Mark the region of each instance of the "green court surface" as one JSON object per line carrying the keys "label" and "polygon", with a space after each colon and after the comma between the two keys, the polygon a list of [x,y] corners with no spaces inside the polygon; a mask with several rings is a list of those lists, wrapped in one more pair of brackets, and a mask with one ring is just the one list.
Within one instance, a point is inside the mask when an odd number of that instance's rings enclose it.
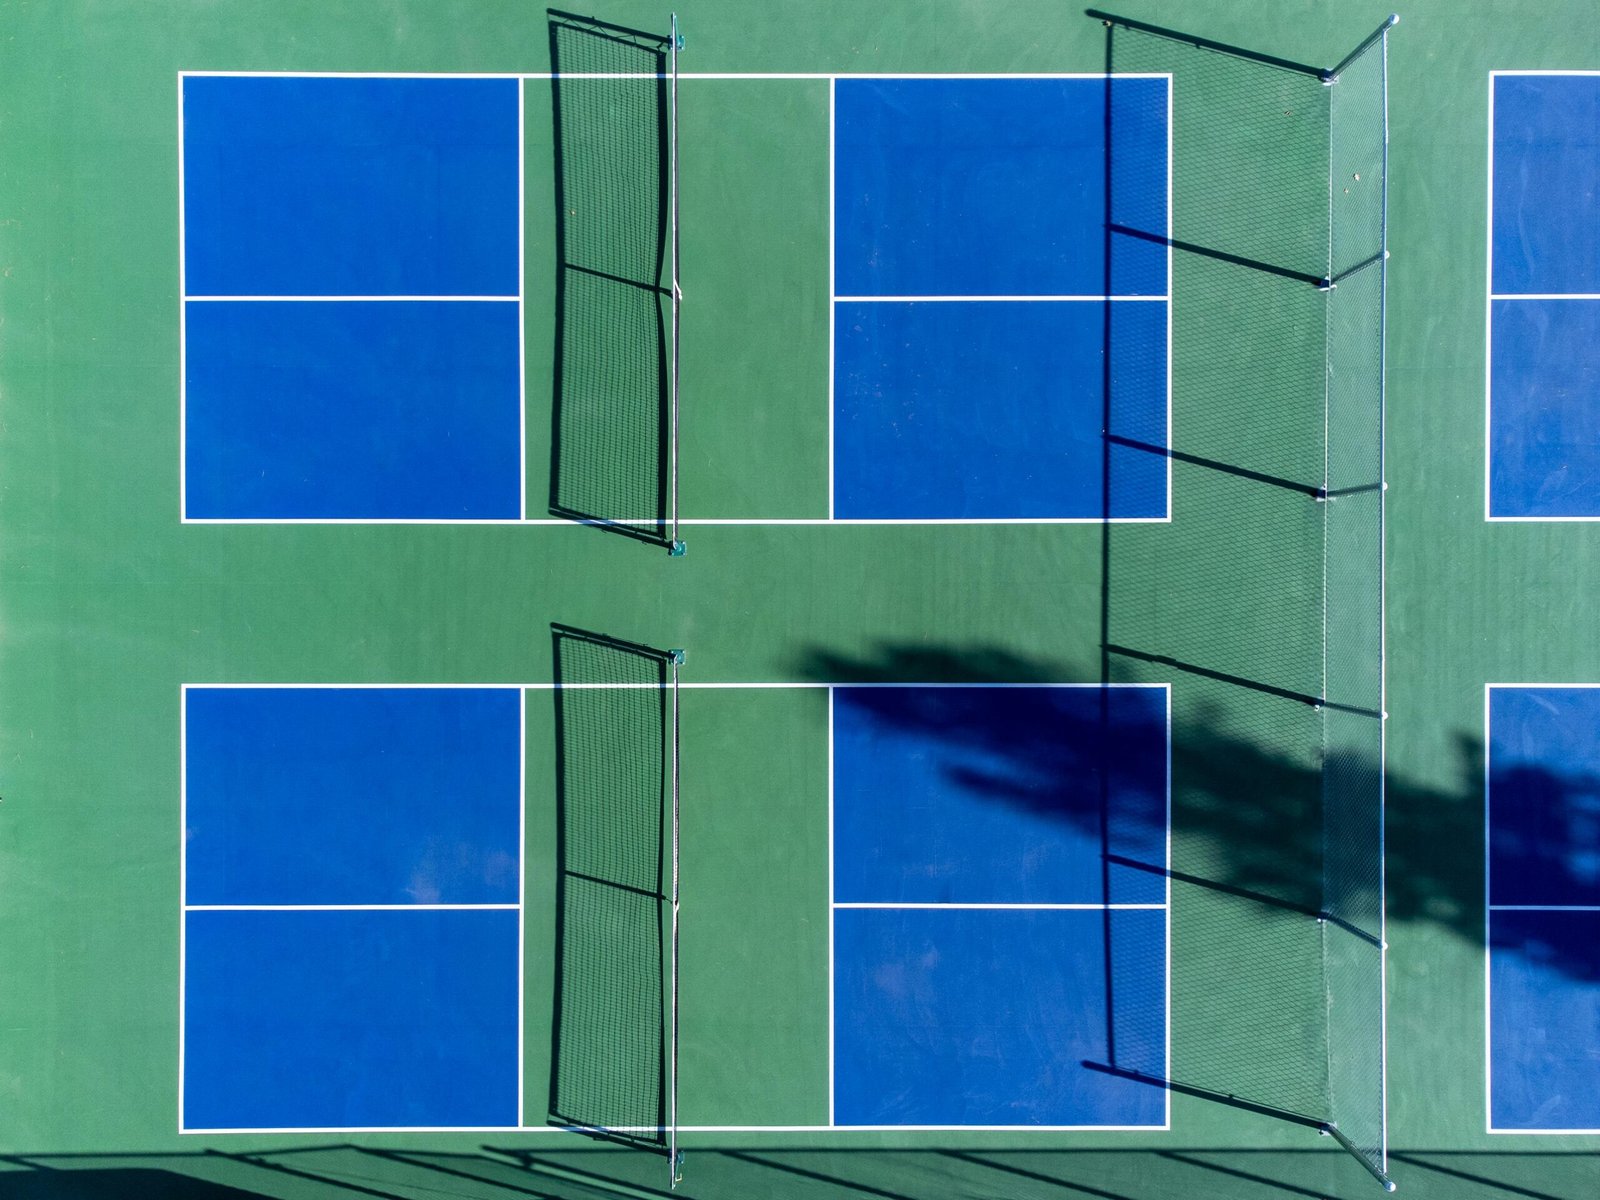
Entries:
{"label": "green court surface", "polygon": [[[677,1085],[684,1196],[704,1197],[1353,1198],[1379,1192],[1359,1161],[1319,1134],[1349,1046],[1381,1062],[1383,1021],[1329,1010],[1326,899],[1325,769],[1328,611],[1340,609],[1376,681],[1379,572],[1339,553],[1313,492],[1329,475],[1327,294],[1260,264],[1321,276],[1344,201],[1328,195],[1325,88],[1177,43],[1127,36],[1057,0],[678,0],[681,337],[679,504],[687,553],[551,515],[552,380],[558,378],[558,171],[548,12],[499,0],[0,0],[0,1011],[0,1197],[593,1197],[668,1195],[661,1145],[623,1145],[548,1126],[557,964],[558,691],[553,626],[686,651],[678,700],[682,816]],[[194,72],[502,73],[522,77],[526,521],[497,524],[209,524],[181,520],[178,75]],[[523,1129],[472,1133],[179,1133],[180,721],[185,684],[518,684],[526,686]],[[853,74],[1097,74],[1172,74],[1174,235],[1226,253],[1172,255],[1170,520],[1139,523],[830,524],[830,77]],[[829,683],[1144,683],[1170,686],[1170,1127],[1138,1131],[829,1129]],[[1355,715],[1386,708],[1387,1166],[1402,1195],[1457,1200],[1580,1200],[1600,1194],[1600,1136],[1486,1132],[1484,685],[1504,681],[1600,682],[1600,527],[1484,521],[1487,120],[1491,70],[1600,68],[1600,13],[1585,1],[1411,0],[1388,40],[1386,690]],[[1388,10],[1327,1],[1133,0],[1112,13],[1297,62],[1331,65],[1380,24]],[[593,17],[664,36],[669,7],[613,0]]]}

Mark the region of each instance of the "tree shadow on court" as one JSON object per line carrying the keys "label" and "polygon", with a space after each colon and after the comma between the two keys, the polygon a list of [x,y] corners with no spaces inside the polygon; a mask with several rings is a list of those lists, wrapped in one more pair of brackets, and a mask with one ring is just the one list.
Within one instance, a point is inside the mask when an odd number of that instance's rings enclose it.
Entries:
{"label": "tree shadow on court", "polygon": [[669,37],[551,9],[548,14],[555,193],[555,340],[553,358],[549,512],[657,546],[671,546],[668,512],[671,443],[669,359],[670,281],[662,281],[669,239]]}
{"label": "tree shadow on court", "polygon": [[[1118,745],[1145,742],[1135,731],[1102,728],[1093,714],[1043,735],[1028,726],[968,719],[952,724],[939,701],[911,705],[866,688],[858,699],[899,734],[939,746],[951,785],[987,802],[1071,825],[1118,865],[1166,875],[1171,884],[1173,993],[1183,998],[1173,1011],[1172,1059],[1164,1074],[1118,1058],[1115,1013],[1107,1027],[1105,1057],[1085,1065],[1268,1116],[1316,1127],[1327,1121],[1330,1060],[1328,988],[1338,986],[1339,959],[1325,957],[1324,856],[1341,852],[1329,844],[1318,711],[1290,689],[1217,672],[1188,673],[1152,657],[1108,656],[1106,683],[1173,681],[1171,736],[1172,864],[1121,858],[1104,835],[1120,825],[1129,841],[1150,842],[1158,830],[1127,833],[1128,823],[1161,819],[1146,806],[1119,806]],[[1458,736],[1456,783],[1445,788],[1387,773],[1387,915],[1389,922],[1440,926],[1478,952],[1483,947],[1483,752],[1477,735]],[[813,648],[797,664],[805,678],[836,683],[1018,683],[1099,682],[1097,665],[1019,655],[1000,647],[885,643],[862,657]],[[1598,781],[1539,771],[1520,780],[1579,823]],[[1523,946],[1522,951],[1575,978],[1600,982],[1596,961],[1568,946]],[[1527,858],[1510,869],[1539,870],[1548,880],[1581,872],[1584,865],[1556,851],[1553,843],[1509,849]],[[1333,1026],[1333,1038],[1378,1046],[1377,1013],[1368,1026]],[[1360,967],[1377,983],[1376,959]],[[1375,778],[1380,762],[1356,764]],[[1379,796],[1368,795],[1375,823]],[[1105,810],[1084,801],[1097,794]]]}
{"label": "tree shadow on court", "polygon": [[[1352,1178],[1343,1156],[1324,1150],[1249,1150],[1186,1146],[1161,1149],[1036,1150],[1019,1146],[979,1150],[806,1149],[779,1145],[692,1148],[683,1184],[673,1193],[662,1184],[659,1159],[618,1149],[482,1145],[451,1149],[430,1145],[383,1147],[341,1143],[230,1153],[211,1150],[165,1154],[18,1154],[0,1157],[0,1197],[4,1200],[297,1200],[436,1200],[443,1195],[471,1200],[578,1200],[680,1196],[712,1200],[835,1200],[839,1197],[872,1197],[878,1200],[953,1200],[974,1196],[1004,1196],[1022,1200],[1088,1197],[1104,1200],[1155,1200],[1220,1195],[1255,1200],[1298,1197],[1358,1200],[1372,1193],[1371,1180]],[[1466,1152],[1420,1149],[1391,1152],[1391,1162],[1405,1194],[1424,1200],[1588,1200],[1593,1195],[1593,1155],[1561,1152]]]}

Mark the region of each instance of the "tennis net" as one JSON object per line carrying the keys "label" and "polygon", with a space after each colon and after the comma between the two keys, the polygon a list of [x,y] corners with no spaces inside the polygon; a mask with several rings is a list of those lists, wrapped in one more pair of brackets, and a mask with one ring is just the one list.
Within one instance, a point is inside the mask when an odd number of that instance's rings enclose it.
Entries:
{"label": "tennis net", "polygon": [[682,552],[677,515],[677,378],[679,311],[677,212],[677,53],[680,42],[675,15],[665,36],[552,10],[549,21],[557,253],[550,512]]}
{"label": "tennis net", "polygon": [[679,878],[678,674],[683,652],[657,649],[566,626],[552,628],[555,681],[557,833],[557,914],[550,1120],[668,1156],[673,1184],[680,1178],[677,1136],[677,993]]}

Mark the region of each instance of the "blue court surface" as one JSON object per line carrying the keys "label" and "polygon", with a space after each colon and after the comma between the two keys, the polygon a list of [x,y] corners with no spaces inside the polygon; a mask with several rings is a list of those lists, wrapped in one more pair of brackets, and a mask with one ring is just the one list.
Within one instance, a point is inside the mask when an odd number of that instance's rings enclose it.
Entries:
{"label": "blue court surface", "polygon": [[522,515],[521,90],[516,79],[187,76],[181,80],[185,517],[200,520],[316,520],[518,519]]}
{"label": "blue court surface", "polygon": [[1168,693],[1164,687],[838,686],[832,691],[834,988],[834,1121],[840,1125],[1158,1127],[1166,1121],[1166,1091],[1107,1071],[1107,1067],[1165,1078],[1167,1025]]}
{"label": "blue court surface", "polygon": [[182,1124],[187,1130],[516,1127],[520,1122],[523,701],[517,688],[189,688],[184,692],[184,906]]}
{"label": "blue court surface", "polygon": [[1490,377],[1489,382],[1488,514],[1491,519],[1600,519],[1600,321],[1600,74],[1497,73],[1491,77]]}
{"label": "blue court surface", "polygon": [[1600,687],[1492,686],[1487,691],[1489,1086],[1491,1131],[1600,1131],[1600,885]]}
{"label": "blue court surface", "polygon": [[1161,520],[1168,515],[1166,460],[1161,454],[1106,455],[1108,431],[1159,448],[1167,446],[1170,91],[1167,78],[841,79],[834,83],[834,516],[860,520]]}

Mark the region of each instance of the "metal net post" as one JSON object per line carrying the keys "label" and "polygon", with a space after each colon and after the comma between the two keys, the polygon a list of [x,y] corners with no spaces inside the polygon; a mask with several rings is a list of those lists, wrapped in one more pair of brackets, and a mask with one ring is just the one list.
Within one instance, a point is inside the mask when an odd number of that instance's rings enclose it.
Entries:
{"label": "metal net post", "polygon": [[670,20],[669,51],[670,86],[669,187],[670,229],[669,234],[670,256],[671,356],[671,406],[669,447],[671,531],[669,553],[673,556],[682,556],[686,550],[679,531],[679,423],[680,401],[680,311],[682,295],[679,277],[680,238],[679,233],[679,146],[678,55],[683,46],[677,15],[673,13]]}

